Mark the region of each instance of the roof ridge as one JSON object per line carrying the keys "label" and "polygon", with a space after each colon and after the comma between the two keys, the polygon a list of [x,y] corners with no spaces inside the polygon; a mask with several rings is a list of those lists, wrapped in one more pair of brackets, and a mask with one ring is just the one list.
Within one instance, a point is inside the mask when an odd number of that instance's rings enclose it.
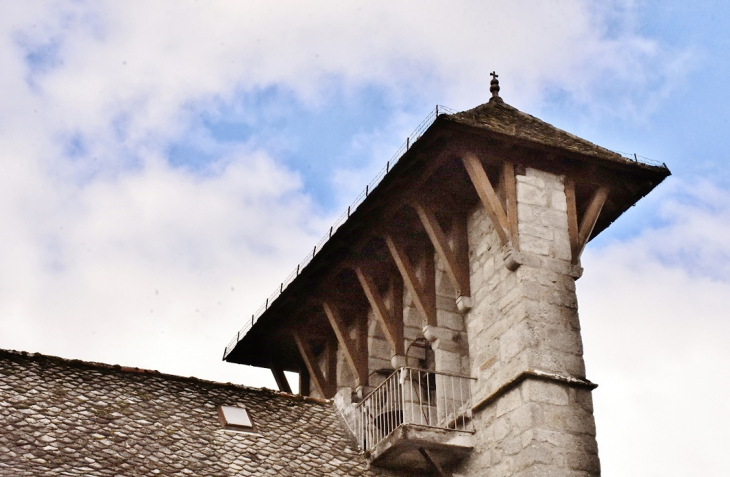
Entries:
{"label": "roof ridge", "polygon": [[22,351],[0,348],[0,359],[13,357],[39,361],[44,360],[67,366],[115,372],[120,374],[154,376],[170,380],[210,385],[271,394],[280,397],[326,405],[331,405],[332,401],[278,391],[264,387],[260,388],[227,382],[214,381],[191,376],[183,376],[142,368],[75,359],[66,358],[35,352]]}
{"label": "roof ridge", "polygon": [[[449,118],[458,122],[465,122],[471,125],[492,130],[496,132],[509,135],[548,146],[564,148],[587,155],[598,156],[616,161],[625,162],[630,162],[620,154],[567,131],[517,108],[503,101],[490,101],[467,110],[449,115]],[[531,123],[533,128],[545,128],[560,135],[574,143],[571,147],[565,144],[561,145],[549,142],[540,137],[540,131],[536,131],[537,135],[530,132],[530,124],[524,124],[526,130],[518,132],[515,124],[509,124],[509,117],[499,116],[498,110],[502,110],[513,117],[513,121],[525,120]],[[583,151],[574,150],[575,146],[579,146]],[[492,120],[488,123],[483,122],[487,119]]]}

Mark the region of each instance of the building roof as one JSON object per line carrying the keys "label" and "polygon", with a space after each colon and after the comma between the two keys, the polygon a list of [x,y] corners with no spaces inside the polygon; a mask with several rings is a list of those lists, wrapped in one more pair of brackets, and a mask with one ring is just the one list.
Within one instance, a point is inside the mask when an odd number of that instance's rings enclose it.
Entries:
{"label": "building roof", "polygon": [[[95,476],[134,475],[259,476],[263,475],[360,476],[394,475],[382,470],[368,468],[331,403],[266,390],[167,375],[157,372],[63,359],[55,357],[0,350],[0,476],[76,475]],[[218,405],[245,407],[254,423],[256,434],[223,429],[217,414]]]}
{"label": "building roof", "polygon": [[[589,240],[597,236],[622,214],[671,174],[666,165],[635,156],[631,159],[576,136],[515,108],[498,97],[464,112],[445,113],[443,107],[427,117],[404,147],[399,150],[402,155],[388,162],[382,174],[370,184],[357,203],[347,211],[346,219],[330,229],[329,233],[251,317],[245,319],[244,325],[224,350],[223,360],[266,368],[274,359],[286,370],[302,370],[298,351],[287,329],[297,325],[296,321],[311,314],[301,310],[309,306],[318,289],[328,291],[333,288],[325,283],[329,270],[337,270],[339,264],[353,259],[354,244],[393,225],[405,230],[408,217],[402,214],[396,218],[397,209],[409,208],[409,199],[417,197],[436,202],[445,197],[463,204],[476,203],[478,198],[458,157],[463,150],[472,150],[491,165],[504,160],[574,178],[578,217],[583,216],[598,186],[609,186],[610,193],[589,236]],[[342,289],[342,281],[336,283]]]}
{"label": "building roof", "polygon": [[558,128],[531,115],[523,112],[506,103],[500,98],[493,98],[492,100],[475,108],[446,116],[451,120],[472,127],[487,130],[491,132],[525,141],[601,159],[623,163],[634,163],[618,153],[602,147]]}

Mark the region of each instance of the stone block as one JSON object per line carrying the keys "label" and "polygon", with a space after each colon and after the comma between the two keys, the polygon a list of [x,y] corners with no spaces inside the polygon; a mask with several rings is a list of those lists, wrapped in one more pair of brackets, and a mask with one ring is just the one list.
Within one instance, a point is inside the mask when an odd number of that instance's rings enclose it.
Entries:
{"label": "stone block", "polygon": [[513,388],[497,398],[496,416],[499,417],[504,415],[518,408],[522,405],[522,401],[521,394],[518,388]]}
{"label": "stone block", "polygon": [[522,451],[523,448],[520,436],[514,435],[507,438],[501,443],[504,455],[509,456],[515,455]]}
{"label": "stone block", "polygon": [[570,353],[582,356],[583,352],[582,341],[579,333],[573,329],[554,325],[546,325],[544,329],[546,336],[546,343],[549,348],[566,353]]}
{"label": "stone block", "polygon": [[520,238],[521,238],[520,242],[522,245],[522,235],[528,235],[546,240],[553,240],[553,231],[551,228],[541,225],[530,223],[522,223],[519,227]]}
{"label": "stone block", "polygon": [[549,183],[552,179],[550,176],[537,169],[527,168],[525,175],[516,175],[516,182],[519,184],[529,184],[542,189],[546,188],[546,178]]}
{"label": "stone block", "polygon": [[514,432],[521,433],[526,431],[543,425],[544,421],[544,413],[541,405],[534,403],[524,403],[520,408],[516,410],[509,416]]}
{"label": "stone block", "polygon": [[386,340],[373,337],[368,340],[368,348],[369,356],[376,358],[380,358],[389,360],[392,355],[391,348],[390,344]]}
{"label": "stone block", "polygon": [[457,374],[462,374],[461,363],[461,353],[440,350],[436,349],[434,352],[435,358],[435,367],[436,371],[441,372]]}
{"label": "stone block", "polygon": [[523,402],[535,402],[556,405],[562,405],[567,406],[570,402],[568,389],[565,385],[541,380],[531,379],[527,379],[521,387]]}
{"label": "stone block", "polygon": [[517,472],[521,471],[537,464],[554,465],[558,464],[558,457],[554,451],[549,446],[532,444],[522,450],[514,459],[514,470]]}
{"label": "stone block", "polygon": [[506,437],[512,433],[512,426],[510,420],[506,418],[500,418],[495,420],[493,424],[494,439],[497,443],[503,441]]}
{"label": "stone block", "polygon": [[415,307],[409,307],[404,308],[403,312],[404,324],[407,327],[422,328],[422,316]]}
{"label": "stone block", "polygon": [[499,339],[500,345],[500,359],[504,362],[508,362],[525,348],[537,346],[538,342],[538,338],[532,325],[528,320],[524,320],[519,323],[509,328]]}
{"label": "stone block", "polygon": [[457,331],[465,331],[464,320],[462,315],[455,311],[450,311],[438,309],[437,312],[437,318],[438,326],[446,328]]}
{"label": "stone block", "polygon": [[567,214],[562,211],[558,211],[550,209],[545,209],[539,214],[540,222],[543,225],[551,227],[557,230],[563,231],[567,231]]}
{"label": "stone block", "polygon": [[565,194],[561,184],[561,190],[554,190],[550,191],[550,198],[549,205],[552,209],[563,211],[567,211],[567,203]]}
{"label": "stone block", "polygon": [[545,422],[550,429],[576,434],[585,434],[591,436],[595,436],[595,422],[592,414],[582,409],[570,406],[545,406],[544,409]]}
{"label": "stone block", "polygon": [[518,203],[522,203],[544,207],[548,206],[548,197],[544,188],[529,183],[525,181],[519,181],[517,184],[517,199]]}
{"label": "stone block", "polygon": [[593,407],[592,394],[590,390],[582,389],[570,388],[570,401],[572,405],[575,405],[587,411],[588,412],[593,413],[594,408]]}
{"label": "stone block", "polygon": [[600,463],[597,455],[583,452],[566,452],[566,460],[568,468],[573,470],[584,471],[594,475],[600,475]]}
{"label": "stone block", "polygon": [[522,252],[532,253],[544,256],[552,256],[551,251],[551,241],[537,237],[524,234],[520,236],[520,247]]}

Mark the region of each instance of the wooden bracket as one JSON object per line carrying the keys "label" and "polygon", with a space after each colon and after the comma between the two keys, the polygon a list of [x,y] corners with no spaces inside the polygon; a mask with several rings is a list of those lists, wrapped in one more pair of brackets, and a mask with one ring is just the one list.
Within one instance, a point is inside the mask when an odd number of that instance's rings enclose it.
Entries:
{"label": "wooden bracket", "polygon": [[289,384],[285,374],[282,368],[276,364],[272,364],[270,368],[276,382],[278,389],[283,392],[291,394],[292,390]]}
{"label": "wooden bracket", "polygon": [[461,159],[473,185],[482,203],[496,230],[503,245],[511,244],[510,227],[507,216],[479,158],[474,153],[466,153]]}
{"label": "wooden bracket", "polygon": [[397,267],[403,279],[403,283],[413,298],[416,307],[423,317],[425,324],[432,326],[437,326],[435,299],[435,294],[434,271],[433,256],[430,260],[425,256],[426,275],[423,284],[418,278],[416,272],[410,260],[405,252],[397,242],[390,235],[386,235],[385,240],[386,244]]}
{"label": "wooden bracket", "polygon": [[[395,296],[393,301],[392,306],[388,308],[385,301],[379,292],[374,282],[362,269],[358,267],[355,272],[374,314],[384,333],[392,349],[394,355],[404,356],[405,352],[403,338],[402,294],[400,303],[395,303]],[[391,292],[395,291],[396,283],[390,282]]]}
{"label": "wooden bracket", "polygon": [[331,392],[331,387],[320,369],[307,341],[300,336],[298,332],[293,332],[293,337],[298,348],[303,361],[313,383],[320,394],[325,398],[331,397],[334,393]]}
{"label": "wooden bracket", "polygon": [[565,185],[565,190],[567,206],[568,224],[568,230],[571,248],[572,263],[577,264],[587,243],[590,238],[599,216],[602,209],[608,196],[609,189],[605,186],[601,186],[595,191],[579,224],[578,218],[575,187],[575,183],[573,179],[567,178]]}
{"label": "wooden bracket", "polygon": [[[367,385],[368,372],[366,358],[363,354],[366,349],[358,349],[357,343],[350,339],[338,309],[334,304],[327,302],[323,302],[322,306],[338,341],[343,351],[345,358],[357,381],[357,386]],[[360,338],[366,340],[366,336]]]}
{"label": "wooden bracket", "polygon": [[448,475],[441,466],[433,455],[427,448],[423,447],[419,447],[418,449],[421,454],[429,465],[429,467],[433,470],[435,475],[439,477],[448,477]]}
{"label": "wooden bracket", "polygon": [[[457,246],[455,250],[450,247],[447,237],[437,220],[435,214],[428,208],[418,202],[412,204],[419,217],[432,243],[434,248],[445,265],[446,271],[457,293],[457,296],[470,296],[470,289],[468,267],[468,254],[466,262],[462,257],[458,257],[457,253],[468,253],[468,251],[462,247]],[[466,235],[466,229],[459,228],[453,232]],[[460,238],[463,243],[467,236],[457,238],[457,243]]]}

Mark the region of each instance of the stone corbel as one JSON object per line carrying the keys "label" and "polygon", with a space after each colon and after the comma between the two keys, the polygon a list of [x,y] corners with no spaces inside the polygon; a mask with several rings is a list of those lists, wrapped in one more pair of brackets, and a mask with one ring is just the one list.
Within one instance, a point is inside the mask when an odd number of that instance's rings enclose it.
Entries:
{"label": "stone corbel", "polygon": [[502,257],[506,268],[511,271],[516,271],[523,262],[522,257],[520,252],[509,246],[503,253]]}
{"label": "stone corbel", "polygon": [[428,325],[423,328],[424,337],[431,343],[434,350],[439,350],[453,352],[459,352],[461,347],[459,341],[459,333],[453,330],[447,328],[429,325]]}
{"label": "stone corbel", "polygon": [[467,312],[472,309],[473,304],[471,296],[459,296],[456,300],[456,305],[459,313],[463,314]]}

